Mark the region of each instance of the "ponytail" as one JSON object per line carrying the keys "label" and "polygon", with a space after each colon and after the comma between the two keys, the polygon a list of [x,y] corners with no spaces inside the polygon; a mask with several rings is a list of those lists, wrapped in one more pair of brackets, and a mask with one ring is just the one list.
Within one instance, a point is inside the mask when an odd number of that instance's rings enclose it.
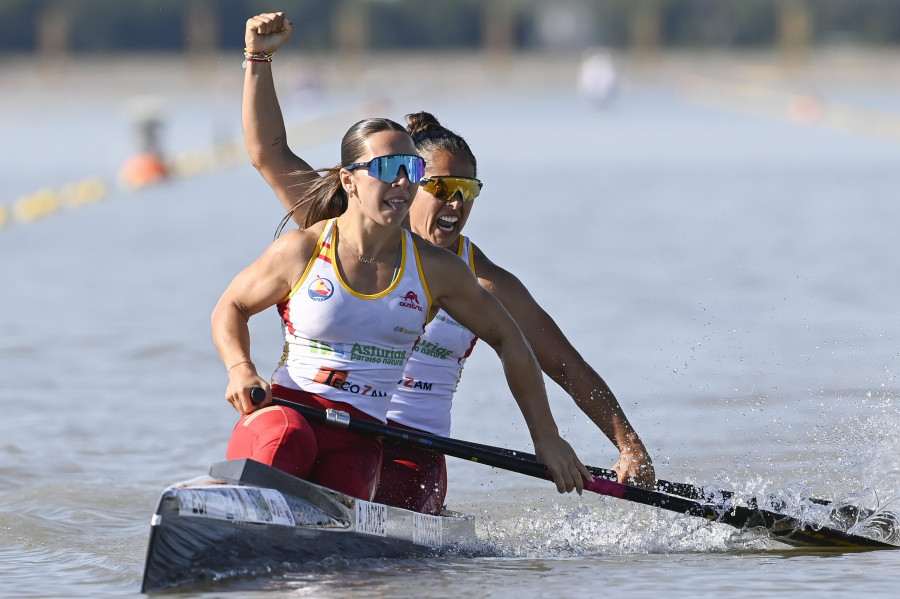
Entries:
{"label": "ponytail", "polygon": [[348,199],[346,192],[340,182],[339,176],[341,164],[331,168],[308,171],[298,171],[291,174],[304,177],[313,174],[322,174],[309,183],[304,195],[298,200],[282,219],[275,232],[275,238],[281,235],[283,229],[296,211],[300,210],[305,213],[302,224],[302,228],[307,228],[319,221],[337,217],[346,212]]}

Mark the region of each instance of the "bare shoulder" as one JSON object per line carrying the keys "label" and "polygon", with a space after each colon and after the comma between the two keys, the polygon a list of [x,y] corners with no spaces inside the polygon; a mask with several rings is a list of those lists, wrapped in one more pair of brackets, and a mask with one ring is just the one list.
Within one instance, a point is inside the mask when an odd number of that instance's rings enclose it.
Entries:
{"label": "bare shoulder", "polygon": [[416,235],[412,234],[413,239],[425,278],[432,295],[437,298],[465,289],[470,285],[477,290],[478,286],[472,272],[464,261],[460,260],[456,254],[448,249],[433,245]]}
{"label": "bare shoulder", "polygon": [[305,229],[293,229],[284,233],[275,240],[269,247],[266,253],[272,255],[282,258],[287,258],[308,259],[313,252],[326,223],[322,222]]}
{"label": "bare shoulder", "polygon": [[462,263],[456,255],[456,254],[447,249],[432,244],[414,233],[411,234],[412,239],[419,256],[422,261],[425,268],[428,268],[432,263],[436,266],[454,265],[454,261]]}
{"label": "bare shoulder", "polygon": [[476,275],[482,286],[495,294],[504,290],[512,291],[525,289],[521,282],[514,274],[490,260],[482,250],[472,242],[473,254]]}
{"label": "bare shoulder", "polygon": [[[294,229],[283,234],[270,244],[260,257],[241,274],[256,280],[280,281],[288,291],[299,281],[306,270],[315,252],[322,227],[312,227],[308,229]],[[282,290],[277,293],[279,301],[284,298],[286,291]]]}

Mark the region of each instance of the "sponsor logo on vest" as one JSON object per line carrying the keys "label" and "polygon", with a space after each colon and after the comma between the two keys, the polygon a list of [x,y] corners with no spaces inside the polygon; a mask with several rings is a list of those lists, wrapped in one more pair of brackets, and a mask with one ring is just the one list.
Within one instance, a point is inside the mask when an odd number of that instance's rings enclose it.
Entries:
{"label": "sponsor logo on vest", "polygon": [[389,365],[400,366],[404,365],[407,359],[407,351],[400,349],[387,349],[369,345],[354,344],[351,353],[350,359],[352,360]]}
{"label": "sponsor logo on vest", "polygon": [[433,383],[431,382],[422,381],[415,379],[411,377],[403,377],[397,384],[410,389],[432,390]]}
{"label": "sponsor logo on vest", "polygon": [[315,382],[338,388],[345,383],[350,371],[342,370],[337,370],[321,366],[313,380]]}
{"label": "sponsor logo on vest", "polygon": [[422,329],[417,330],[409,329],[405,327],[399,325],[395,326],[393,330],[407,335],[412,335],[419,336],[423,332]]}
{"label": "sponsor logo on vest", "polygon": [[410,290],[404,295],[399,304],[401,306],[408,308],[414,309],[422,312],[423,310],[420,304],[419,299],[417,295],[414,291]]}
{"label": "sponsor logo on vest", "polygon": [[452,350],[440,346],[439,344],[425,340],[420,340],[414,349],[414,351],[425,355],[442,359],[448,359],[452,357]]}
{"label": "sponsor logo on vest", "polygon": [[323,301],[328,299],[334,294],[334,285],[330,280],[317,276],[315,280],[311,282],[307,290],[309,298],[315,301]]}
{"label": "sponsor logo on vest", "polygon": [[345,346],[341,343],[335,343],[317,340],[309,340],[309,354],[318,354],[335,357],[343,358],[345,355]]}
{"label": "sponsor logo on vest", "polygon": [[326,385],[344,392],[360,395],[375,397],[383,397],[388,396],[386,392],[378,390],[369,385],[364,385],[352,383],[347,380],[349,376],[349,371],[343,370],[338,370],[325,367],[321,367],[314,378],[314,382]]}
{"label": "sponsor logo on vest", "polygon": [[447,315],[443,313],[438,313],[434,319],[439,320],[447,324],[460,328],[465,329],[465,327],[451,318]]}
{"label": "sponsor logo on vest", "polygon": [[407,351],[402,349],[388,349],[370,345],[354,344],[348,355],[346,344],[315,340],[309,340],[309,353],[313,355],[320,355],[373,363],[397,366],[403,366],[407,359]]}

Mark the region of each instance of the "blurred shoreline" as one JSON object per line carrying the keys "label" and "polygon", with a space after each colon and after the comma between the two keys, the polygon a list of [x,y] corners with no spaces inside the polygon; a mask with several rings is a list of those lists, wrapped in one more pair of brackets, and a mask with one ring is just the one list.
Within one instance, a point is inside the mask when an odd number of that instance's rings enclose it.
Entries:
{"label": "blurred shoreline", "polygon": [[[671,52],[654,56],[618,53],[599,48],[577,53],[492,54],[483,52],[387,53],[353,56],[315,55],[283,50],[274,59],[276,82],[292,144],[308,148],[342,133],[347,123],[372,114],[384,114],[394,105],[430,106],[438,100],[470,101],[486,94],[499,93],[540,100],[540,93],[580,94],[601,106],[631,88],[657,88],[672,92],[682,100],[719,111],[807,125],[900,143],[900,50],[872,50],[853,47],[822,49],[798,58],[770,51],[746,52],[723,51]],[[239,112],[243,84],[242,55],[236,53],[199,58],[180,54],[71,57],[55,62],[13,57],[0,66],[0,106],[5,112],[6,151],[25,163],[48,158],[48,145],[64,159],[54,161],[52,171],[37,182],[19,176],[11,164],[6,196],[0,198],[0,226],[35,220],[66,206],[91,204],[104,198],[115,186],[131,189],[144,183],[112,174],[139,150],[124,139],[134,136],[136,112],[155,106],[160,123],[165,123],[168,179],[179,179],[247,163],[241,136]],[[87,135],[74,136],[65,125],[98,111],[109,116],[104,145],[83,168],[70,156],[86,147]],[[593,98],[585,91],[583,67],[591,53],[602,54],[610,72],[594,77],[595,89],[614,86],[608,97]],[[215,122],[207,122],[212,114],[220,115]],[[99,131],[88,134],[98,142]]]}
{"label": "blurred shoreline", "polygon": [[[584,53],[552,53],[503,55],[473,52],[415,53],[385,53],[356,56],[311,55],[282,50],[273,64],[281,79],[308,73],[314,75],[324,90],[353,91],[363,87],[373,94],[389,94],[398,90],[456,86],[475,89],[512,88],[525,91],[546,88],[573,87]],[[55,61],[11,57],[0,68],[0,102],[7,108],[21,102],[60,101],[58,94],[64,90],[68,101],[88,100],[101,92],[108,101],[146,93],[186,96],[239,92],[243,79],[240,53],[193,58],[180,54],[164,55],[74,56]],[[687,74],[735,79],[816,85],[821,83],[889,86],[900,85],[900,50],[844,48],[813,51],[803,57],[788,58],[774,51],[716,51],[676,52],[647,56],[609,52],[620,72],[634,83],[666,82]]]}

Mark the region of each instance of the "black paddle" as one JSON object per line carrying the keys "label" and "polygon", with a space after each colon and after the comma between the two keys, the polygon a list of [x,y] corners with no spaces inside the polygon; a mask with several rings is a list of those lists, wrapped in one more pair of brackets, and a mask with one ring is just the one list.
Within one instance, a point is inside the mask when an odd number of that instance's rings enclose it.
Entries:
{"label": "black paddle", "polygon": [[[895,545],[826,527],[817,528],[790,516],[752,507],[701,503],[697,501],[660,492],[636,488],[603,478],[585,482],[585,489],[597,493],[727,524],[739,529],[763,527],[773,536],[786,544],[800,546],[896,549]],[[513,455],[511,451],[502,452],[490,450],[483,446],[454,439],[410,431],[378,423],[351,418],[347,413],[334,410],[322,410],[273,396],[273,403],[293,409],[311,421],[345,429],[361,435],[381,437],[406,445],[425,449],[542,479],[551,480],[547,468],[533,460]],[[251,390],[251,398],[256,404],[266,398],[261,387]]]}
{"label": "black paddle", "polygon": [[[703,488],[688,484],[657,479],[655,486],[656,490],[686,498],[709,502],[715,501],[724,502],[732,498],[735,494],[726,490],[709,491]],[[522,451],[496,447],[470,442],[463,442],[467,445],[488,451],[497,452],[529,460],[536,461],[536,457],[532,454]],[[863,509],[851,505],[847,505],[836,508],[842,517],[850,521],[865,519],[873,513],[871,510]],[[618,481],[618,475],[616,471],[594,466],[585,466],[593,476]],[[827,506],[831,505],[833,501],[817,498],[808,498],[809,501],[818,505]],[[775,503],[774,509],[784,509],[786,504],[774,498],[770,498],[770,503]],[[754,509],[758,508],[758,499],[752,496],[747,501],[749,507]]]}

